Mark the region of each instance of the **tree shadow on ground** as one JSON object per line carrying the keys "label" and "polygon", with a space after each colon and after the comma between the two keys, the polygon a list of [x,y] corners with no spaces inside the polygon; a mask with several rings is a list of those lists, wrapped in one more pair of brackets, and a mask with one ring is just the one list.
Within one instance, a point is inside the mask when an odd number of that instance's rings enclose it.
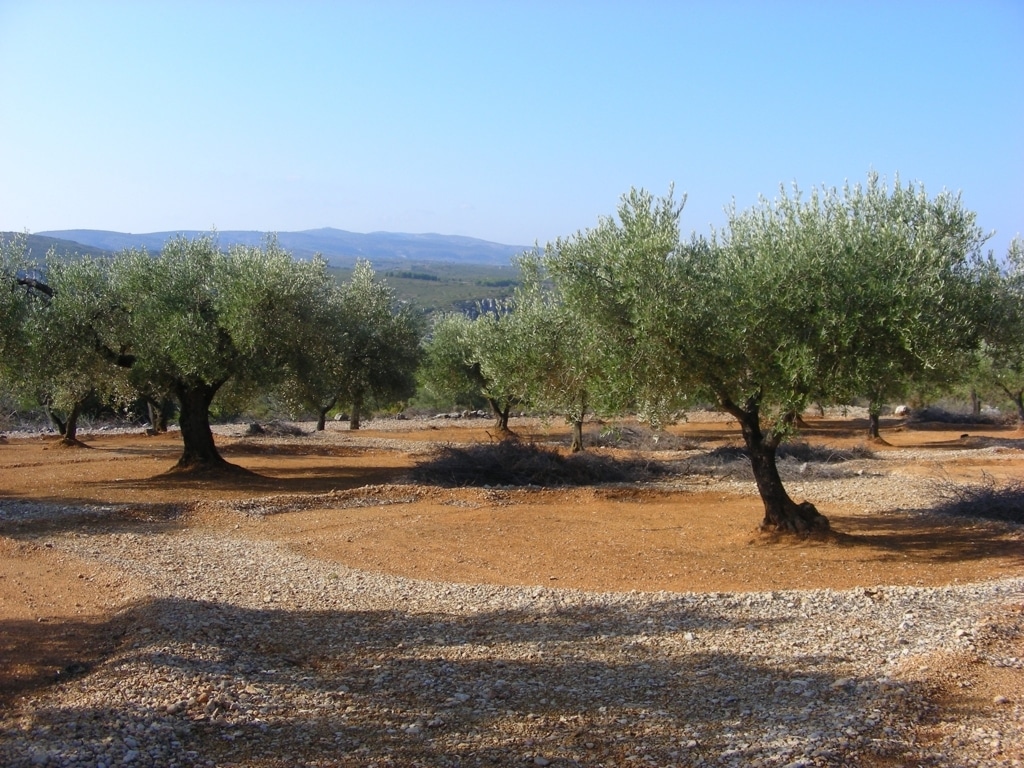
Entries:
{"label": "tree shadow on ground", "polygon": [[940,515],[932,510],[881,514],[870,516],[845,516],[837,512],[829,516],[836,531],[855,531],[855,533],[839,533],[836,540],[839,545],[878,549],[880,558],[904,560],[908,558],[931,563],[950,563],[997,558],[1004,558],[1013,566],[1024,567],[1024,544],[1020,535],[1020,528],[992,522],[956,518]]}
{"label": "tree shadow on ground", "polygon": [[83,535],[124,531],[153,534],[165,532],[180,527],[182,514],[187,509],[187,505],[168,503],[121,504],[97,504],[93,499],[62,499],[56,500],[34,500],[0,499],[0,534],[14,539],[34,538],[40,535],[72,532]]}
{"label": "tree shadow on ground", "polygon": [[[320,493],[358,488],[363,486],[401,482],[407,478],[409,469],[402,467],[356,466],[309,466],[301,464],[295,467],[277,466],[271,469],[200,473],[178,472],[165,472],[148,478],[120,480],[116,483],[118,492],[137,490],[142,491],[153,489],[179,489],[183,502],[197,502],[210,492],[236,492],[241,496],[263,494],[294,493]],[[83,488],[95,488],[95,498],[82,499],[87,503],[96,503],[96,499],[110,496],[111,481],[102,480],[83,484]]]}
{"label": "tree shadow on ground", "polygon": [[[0,762],[12,766],[37,764],[47,756],[87,764],[130,735],[139,754],[160,755],[174,740],[180,765],[243,763],[264,766],[328,763],[339,766],[382,764],[454,766],[485,762],[507,765],[536,757],[566,765],[614,764],[631,757],[660,764],[767,760],[772,765],[815,752],[822,760],[842,760],[851,729],[875,742],[879,757],[902,750],[899,733],[882,731],[883,717],[865,724],[864,710],[898,711],[907,722],[922,704],[924,691],[895,688],[887,681],[850,674],[848,660],[835,651],[762,648],[759,654],[728,652],[702,641],[708,630],[745,635],[754,645],[769,627],[749,625],[737,600],[707,601],[678,597],[615,607],[582,604],[552,609],[487,610],[469,614],[374,610],[289,610],[170,598],[139,603],[110,624],[111,633],[131,627],[108,662],[93,666],[88,682],[101,692],[76,707],[51,707],[43,695],[31,704],[30,726],[8,717],[0,720]],[[81,726],[102,723],[100,736]],[[75,742],[70,753],[60,745]]]}

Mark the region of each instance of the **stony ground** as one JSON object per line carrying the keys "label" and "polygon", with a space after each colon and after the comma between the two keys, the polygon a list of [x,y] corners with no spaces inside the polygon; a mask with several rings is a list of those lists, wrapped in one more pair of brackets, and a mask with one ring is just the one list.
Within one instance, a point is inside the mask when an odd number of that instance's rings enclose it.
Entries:
{"label": "stony ground", "polygon": [[[355,435],[333,423],[326,434],[246,436],[243,428],[219,430],[224,455],[259,476],[199,480],[165,475],[180,448],[175,435],[87,434],[88,449],[58,449],[51,438],[9,435],[0,445],[0,766],[416,766],[534,765],[639,766],[1020,765],[1024,758],[1024,544],[1020,527],[938,516],[929,511],[953,483],[1004,483],[1024,476],[1024,438],[1008,429],[888,425],[885,444],[841,462],[785,460],[782,470],[794,498],[813,500],[838,532],[826,541],[774,539],[756,533],[760,505],[741,463],[707,460],[710,449],[737,441],[731,424],[707,415],[653,439],[630,426],[605,437],[600,454],[654,460],[671,470],[654,481],[582,488],[442,488],[409,475],[440,444],[489,440],[485,422],[372,422]],[[839,452],[861,447],[860,422],[835,419],[809,422],[805,439]],[[561,426],[522,420],[515,428],[526,440],[567,443]]]}

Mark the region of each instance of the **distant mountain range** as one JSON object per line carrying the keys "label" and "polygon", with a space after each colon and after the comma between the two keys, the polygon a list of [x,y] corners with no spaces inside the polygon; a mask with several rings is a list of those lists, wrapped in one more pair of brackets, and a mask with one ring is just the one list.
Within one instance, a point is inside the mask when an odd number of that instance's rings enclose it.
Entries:
{"label": "distant mountain range", "polygon": [[[508,265],[514,256],[527,250],[529,246],[506,245],[468,237],[436,234],[411,234],[380,232],[362,234],[331,228],[276,233],[279,244],[298,258],[308,258],[319,252],[332,266],[349,267],[358,259],[369,259],[375,267],[421,262],[440,262],[461,264]],[[168,240],[179,235],[194,237],[207,233],[193,230],[136,234],[99,230],[77,229],[39,232],[29,237],[29,244],[35,258],[41,258],[52,244],[58,252],[111,253],[135,247],[158,253]],[[260,245],[268,233],[257,231],[218,231],[216,236],[220,246],[225,248],[234,244]]]}

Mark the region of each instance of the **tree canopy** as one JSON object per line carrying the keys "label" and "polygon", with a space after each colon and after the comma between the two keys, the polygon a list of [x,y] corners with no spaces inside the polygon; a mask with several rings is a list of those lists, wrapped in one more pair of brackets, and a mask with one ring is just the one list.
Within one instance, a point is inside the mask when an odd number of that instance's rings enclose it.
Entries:
{"label": "tree canopy", "polygon": [[178,401],[184,449],[178,469],[219,467],[225,464],[215,447],[209,420],[210,405],[217,394],[229,382],[236,393],[256,392],[277,383],[289,371],[288,364],[329,293],[331,283],[324,260],[296,261],[272,239],[262,247],[236,246],[225,252],[219,250],[213,235],[192,239],[180,237],[169,241],[158,256],[139,249],[120,253],[110,265],[111,295],[117,299],[118,315],[100,334],[109,360],[131,369],[132,379],[141,391],[169,392]]}
{"label": "tree canopy", "polygon": [[741,213],[732,208],[725,230],[681,243],[677,223],[683,207],[670,194],[658,201],[645,191],[633,190],[622,198],[617,218],[602,219],[597,227],[552,245],[545,256],[549,270],[578,309],[603,328],[605,338],[630,354],[622,375],[652,413],[669,413],[687,397],[711,399],[739,421],[765,509],[764,527],[790,531],[827,530],[827,520],[809,503],[795,504],[785,491],[774,462],[779,443],[793,432],[796,418],[812,399],[890,392],[897,378],[939,368],[948,352],[971,344],[977,333],[969,299],[982,237],[957,197],[945,194],[930,200],[920,187],[887,189],[873,174],[866,185],[816,191],[806,199],[796,190]]}
{"label": "tree canopy", "polygon": [[1016,408],[1018,425],[1024,429],[1024,240],[1018,237],[1011,241],[1004,263],[998,271],[992,292],[993,306],[978,354],[980,375],[983,382],[1010,400]]}

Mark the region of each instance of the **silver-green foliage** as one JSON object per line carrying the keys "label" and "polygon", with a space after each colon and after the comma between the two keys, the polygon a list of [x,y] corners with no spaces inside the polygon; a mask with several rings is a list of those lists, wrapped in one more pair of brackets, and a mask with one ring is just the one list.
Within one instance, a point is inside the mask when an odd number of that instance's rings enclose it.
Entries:
{"label": "silver-green foliage", "polygon": [[749,364],[749,373],[739,390],[742,397],[754,392],[788,410],[803,408],[809,397],[848,399],[859,396],[877,404],[902,396],[910,385],[949,385],[960,369],[965,355],[976,345],[980,326],[980,280],[987,268],[980,249],[987,237],[975,224],[975,214],[964,208],[959,196],[946,192],[930,198],[921,185],[900,186],[898,176],[890,189],[873,173],[865,185],[813,191],[806,199],[796,190],[743,212],[731,211],[727,227],[713,239],[712,248],[728,286],[737,293],[724,296],[724,325],[733,331],[727,346],[742,353],[730,366],[738,374]]}
{"label": "silver-green foliage", "polygon": [[678,222],[682,207],[669,195],[656,201],[648,192],[634,190],[623,197],[616,217],[547,249],[547,266],[573,310],[594,322],[622,357],[615,377],[653,414],[669,413],[687,398],[711,399],[740,421],[766,508],[766,524],[799,530],[822,525],[811,505],[795,505],[784,492],[775,465],[775,450],[810,399],[888,396],[915,379],[945,375],[975,342],[978,330],[977,287],[986,268],[978,253],[985,238],[958,197],[945,193],[930,199],[921,187],[896,185],[890,190],[872,173],[866,185],[813,191],[806,199],[796,190],[742,212],[731,209],[726,227],[708,237],[680,241]]}
{"label": "silver-green foliage", "polygon": [[[108,262],[90,257],[58,258],[50,253],[46,265],[46,283],[53,295],[34,303],[27,324],[31,350],[23,370],[22,387],[33,394],[46,407],[65,414],[76,414],[85,400],[93,394],[114,402],[130,400],[133,394],[125,369],[112,364],[102,348],[116,330],[118,319],[117,301],[109,293]],[[74,416],[71,417],[72,433],[66,436],[73,439]]]}
{"label": "silver-green foliage", "polygon": [[620,412],[629,401],[617,387],[620,356],[615,345],[606,343],[600,327],[584,312],[575,311],[561,291],[561,285],[546,273],[544,253],[530,252],[519,257],[520,285],[512,299],[512,322],[515,326],[516,370],[522,381],[523,398],[534,409],[563,416],[574,426],[574,450],[583,449],[581,429],[584,420],[590,413],[613,414]]}
{"label": "silver-green foliage", "polygon": [[677,304],[672,283],[681,250],[678,223],[683,204],[675,202],[672,193],[657,201],[648,192],[634,189],[621,199],[617,217],[603,217],[595,227],[549,244],[544,253],[544,263],[564,312],[574,326],[580,352],[579,380],[597,381],[605,411],[635,408],[656,423],[670,418],[689,393],[680,376],[680,354],[677,343],[680,317],[670,316],[683,308]]}
{"label": "silver-green foliage", "polygon": [[26,351],[25,321],[30,310],[32,298],[29,291],[17,281],[25,275],[30,267],[25,236],[15,236],[10,238],[0,237],[0,330],[0,380],[9,381],[11,374],[17,374]]}
{"label": "silver-green foliage", "polygon": [[435,396],[454,403],[465,402],[481,397],[488,401],[501,426],[507,427],[507,415],[512,405],[522,402],[526,394],[518,335],[520,328],[514,313],[504,304],[499,304],[495,310],[478,314],[474,319],[455,313],[442,315],[436,318],[425,342],[423,364],[420,373],[422,382]]}
{"label": "silver-green foliage", "polygon": [[339,286],[332,286],[315,310],[315,319],[305,327],[303,342],[294,347],[295,354],[289,364],[293,373],[285,383],[283,394],[296,408],[311,408],[323,415],[339,401],[358,409],[367,398],[381,405],[410,396],[415,392],[415,372],[419,362],[422,331],[420,315],[413,307],[399,303],[393,290],[384,281],[379,281],[369,262],[359,261],[350,280]]}
{"label": "silver-green foliage", "polygon": [[276,382],[287,370],[286,365],[296,343],[302,341],[304,329],[316,319],[316,310],[328,292],[330,283],[324,261],[297,262],[272,240],[262,247],[236,246],[225,253],[219,250],[213,235],[194,239],[178,238],[171,240],[157,256],[138,249],[118,254],[111,266],[111,289],[121,309],[120,324],[114,331],[118,348],[131,354],[133,373],[139,381],[149,381],[160,391],[196,384],[218,388],[231,380],[240,389],[259,388]]}
{"label": "silver-green foliage", "polygon": [[378,281],[369,261],[358,261],[350,281],[340,287],[340,304],[344,328],[341,347],[343,376],[338,382],[338,392],[342,400],[351,405],[356,413],[370,397],[380,406],[409,397],[415,392],[415,373],[420,360],[421,318],[412,306],[399,304],[393,291],[384,281]]}
{"label": "silver-green foliage", "polygon": [[1024,425],[1024,239],[1018,237],[1011,241],[1005,260],[998,272],[995,282],[993,306],[989,324],[984,334],[984,342],[979,353],[979,368],[982,381],[1001,395],[1010,399],[1016,407],[1020,424]]}

